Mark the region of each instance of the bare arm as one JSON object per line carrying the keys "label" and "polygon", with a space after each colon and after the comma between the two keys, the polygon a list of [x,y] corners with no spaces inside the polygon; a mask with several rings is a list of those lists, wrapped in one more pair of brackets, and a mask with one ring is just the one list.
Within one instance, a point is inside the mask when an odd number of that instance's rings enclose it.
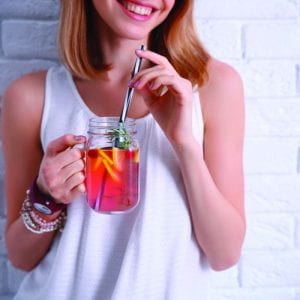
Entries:
{"label": "bare arm", "polygon": [[202,156],[202,146],[192,141],[177,149],[183,175],[188,196],[194,229],[197,240],[207,256],[213,269],[222,270],[234,265],[239,259],[245,232],[245,220],[243,199],[244,195],[243,172],[243,151],[244,117],[243,88],[239,75],[229,67],[220,63],[214,63],[210,68],[210,81],[201,91],[202,106],[205,125],[204,140],[204,152]]}
{"label": "bare arm", "polygon": [[26,76],[16,81],[9,87],[4,96],[3,107],[3,121],[2,125],[3,133],[3,146],[5,162],[5,182],[7,205],[6,243],[8,252],[8,257],[15,266],[24,270],[29,270],[44,256],[52,241],[55,233],[49,233],[41,235],[37,235],[32,233],[25,228],[19,214],[20,209],[25,196],[25,192],[38,172],[40,162],[43,154],[39,140],[39,129],[41,118],[44,95],[44,87],[45,73],[38,73],[38,74]]}
{"label": "bare arm", "polygon": [[[5,179],[7,214],[7,219],[5,236],[8,256],[13,265],[28,272],[38,264],[48,251],[56,232],[37,234],[30,232],[24,225],[19,213],[26,194],[26,190],[31,184],[34,178],[38,175],[38,185],[42,191],[51,195],[62,202],[69,203],[78,191],[83,189],[80,184],[83,180],[81,154],[79,150],[65,151],[64,150],[79,142],[71,135],[66,135],[50,143],[45,154],[43,153],[40,142],[40,128],[44,98],[45,73],[41,72],[24,76],[9,87],[4,95],[2,124],[3,134],[3,146],[6,172]],[[58,212],[48,217],[42,214],[43,219],[53,220],[60,214]],[[76,188],[79,182],[80,186]]]}
{"label": "bare arm", "polygon": [[[172,144],[178,156],[186,190],[196,239],[206,255],[213,269],[218,270],[226,269],[236,263],[240,256],[241,248],[244,239],[245,231],[243,172],[243,156],[244,116],[243,87],[239,76],[232,68],[225,64],[211,59],[208,70],[209,80],[200,90],[201,105],[203,113],[204,125],[204,146],[196,141],[192,128],[192,111],[193,95],[191,83],[180,76],[166,58],[150,51],[137,51],[138,55],[153,62],[154,66],[138,73],[132,83],[143,95],[145,101],[150,111]],[[168,86],[168,91],[163,95],[157,95],[156,91],[163,86]]]}

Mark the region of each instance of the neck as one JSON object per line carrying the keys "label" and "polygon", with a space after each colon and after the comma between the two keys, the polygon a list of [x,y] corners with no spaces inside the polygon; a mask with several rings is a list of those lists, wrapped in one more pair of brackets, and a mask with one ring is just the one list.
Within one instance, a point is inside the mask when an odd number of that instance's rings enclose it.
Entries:
{"label": "neck", "polygon": [[[128,81],[134,65],[135,61],[137,57],[135,53],[135,50],[140,48],[142,44],[145,45],[147,44],[146,41],[119,40],[115,41],[104,42],[103,40],[101,46],[103,58],[105,64],[109,64],[113,67],[111,69],[103,74],[106,80],[113,81],[124,81],[122,80]],[[143,61],[142,68],[147,66],[147,62]]]}
{"label": "neck", "polygon": [[[140,48],[143,44],[147,49],[148,39],[147,37],[141,40],[137,40],[129,39],[112,34],[111,30],[106,30],[106,25],[102,23],[100,27],[99,38],[100,46],[102,54],[102,58],[104,63],[112,66],[111,70],[105,72],[105,78],[109,80],[113,79],[117,80],[128,76],[131,72],[135,61],[137,57],[135,53],[135,50]],[[143,62],[144,67],[146,62]]]}

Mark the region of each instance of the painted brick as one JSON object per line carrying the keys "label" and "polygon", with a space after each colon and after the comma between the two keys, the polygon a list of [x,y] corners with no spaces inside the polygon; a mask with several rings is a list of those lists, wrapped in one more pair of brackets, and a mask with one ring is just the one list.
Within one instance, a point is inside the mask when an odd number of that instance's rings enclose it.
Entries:
{"label": "painted brick", "polygon": [[242,57],[241,32],[241,27],[239,23],[233,22],[218,22],[202,21],[198,21],[197,24],[198,31],[202,34],[199,34],[201,40],[205,46],[212,56],[222,58],[235,58],[237,59]]}
{"label": "painted brick", "polygon": [[245,96],[248,98],[292,98],[297,96],[296,80],[297,76],[296,66],[294,62],[286,60],[267,61],[269,60],[260,61],[256,60],[248,62],[234,64],[237,69],[240,73],[244,82],[245,88]]}
{"label": "painted brick", "polygon": [[296,296],[295,300],[300,300],[300,289],[299,287],[296,291]]}
{"label": "painted brick", "polygon": [[236,266],[232,267],[231,268],[221,272],[216,272],[212,271],[211,278],[211,284],[214,289],[217,288],[238,288],[239,286],[239,269],[237,264]]}
{"label": "painted brick", "polygon": [[51,61],[41,60],[1,60],[0,58],[0,74],[4,74],[0,76],[0,95],[2,95],[4,91],[7,87],[9,83],[24,74],[35,71],[42,70],[49,68],[51,66],[55,65],[55,63]]}
{"label": "painted brick", "polygon": [[300,191],[300,176],[292,175],[253,175],[251,176],[247,176],[245,181],[246,199],[246,211],[249,213],[289,213],[300,212],[300,203],[299,199]]}
{"label": "painted brick", "polygon": [[0,256],[0,271],[1,269],[0,276],[0,300],[1,298],[1,294],[5,293],[6,291],[6,286],[7,282],[6,277],[6,259],[2,256]]}
{"label": "painted brick", "polygon": [[245,242],[244,249],[248,250],[252,249],[257,250],[269,250],[270,252],[273,250],[292,250],[294,246],[295,240],[294,231],[295,233],[295,221],[293,217],[287,214],[247,214],[247,233]]}
{"label": "painted brick", "polygon": [[274,23],[268,22],[270,23],[265,23],[253,24],[247,25],[245,29],[245,36],[246,58],[253,58],[257,59],[264,58],[280,58],[278,59],[287,58],[291,59],[296,58],[300,58],[300,25],[296,22],[282,22]]}
{"label": "painted brick", "polygon": [[0,217],[0,230],[1,228],[0,235],[0,257],[5,257],[6,255],[6,250],[4,238],[5,219],[2,217]]}
{"label": "painted brick", "polygon": [[[1,179],[3,176],[5,172],[4,168],[4,164],[3,155],[1,141],[0,143],[0,182],[1,180]],[[1,120],[1,109],[0,111],[0,122]]]}
{"label": "painted brick", "polygon": [[[2,170],[4,170],[4,168],[2,158],[2,147],[1,149],[2,145],[2,130],[0,130],[0,176],[2,176]],[[1,91],[0,93],[0,125],[2,121],[2,102]]]}
{"label": "painted brick", "polygon": [[[3,176],[1,176],[0,179],[0,221],[1,225],[4,223],[1,223],[1,218],[4,218],[5,214],[6,215],[5,198],[4,187]],[[0,249],[0,253],[1,255],[1,251]]]}
{"label": "painted brick", "polygon": [[217,0],[204,1],[196,0],[195,14],[198,18],[217,19],[244,19],[242,20],[251,19],[293,19],[299,17],[299,9],[297,1],[275,0],[264,0],[266,1],[254,0],[250,1],[246,0],[227,0],[225,5],[225,1]]}
{"label": "painted brick", "polygon": [[4,55],[3,51],[2,42],[2,26],[1,17],[0,20],[0,58]]}
{"label": "painted brick", "polygon": [[297,95],[300,95],[300,64],[297,64],[296,67],[296,91]]}
{"label": "painted brick", "polygon": [[242,288],[240,289],[235,289],[219,290],[215,292],[211,300],[295,300],[295,290],[292,288],[271,288],[273,289],[263,288],[258,289],[250,288]]}
{"label": "painted brick", "polygon": [[296,224],[295,237],[296,241],[295,239],[295,245],[297,249],[300,249],[300,213],[298,213],[298,215],[297,213],[295,217],[296,219]]}
{"label": "painted brick", "polygon": [[271,287],[300,286],[300,251],[296,251],[260,252],[260,251],[249,253],[243,255],[243,287]]}
{"label": "painted brick", "polygon": [[282,137],[295,136],[295,137],[300,136],[300,98],[288,99],[277,99],[273,100],[263,99],[257,99],[251,98],[246,101],[246,110],[247,114],[246,123],[246,134],[248,137],[263,136],[278,136]]}
{"label": "painted brick", "polygon": [[255,138],[249,137],[245,139],[245,170],[246,174],[287,174],[296,172],[297,155],[298,147],[298,139],[286,138],[284,139],[268,137],[270,138],[258,137]]}
{"label": "painted brick", "polygon": [[0,299],[3,300],[12,300],[13,298],[13,294],[5,294],[0,296],[2,297]]}
{"label": "painted brick", "polygon": [[9,58],[37,58],[56,59],[57,57],[56,39],[55,39],[57,27],[57,22],[47,21],[48,22],[40,21],[12,21],[4,21],[2,25],[2,39],[4,55]]}
{"label": "painted brick", "polygon": [[300,174],[300,146],[298,149],[297,165],[297,173]]}
{"label": "painted brick", "polygon": [[58,18],[59,8],[58,0],[43,0],[42,5],[40,0],[2,0],[0,3],[0,18],[6,18],[11,17],[18,18],[22,17],[23,18],[34,18],[32,19],[39,18],[49,19]]}

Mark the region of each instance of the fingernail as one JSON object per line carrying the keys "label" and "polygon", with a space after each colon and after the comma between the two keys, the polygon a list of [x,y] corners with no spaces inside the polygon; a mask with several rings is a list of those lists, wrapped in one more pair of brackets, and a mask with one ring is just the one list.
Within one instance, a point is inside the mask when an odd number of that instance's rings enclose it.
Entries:
{"label": "fingernail", "polygon": [[140,81],[138,81],[140,80],[136,81],[133,85],[135,88],[139,86],[140,85]]}
{"label": "fingernail", "polygon": [[74,136],[74,139],[77,141],[84,141],[85,140],[85,136],[81,135],[76,135],[78,136]]}
{"label": "fingernail", "polygon": [[136,54],[141,54],[146,50],[144,49],[145,50],[140,49],[136,49],[135,52],[136,50]]}
{"label": "fingernail", "polygon": [[128,87],[133,87],[133,80],[131,79],[128,83]]}

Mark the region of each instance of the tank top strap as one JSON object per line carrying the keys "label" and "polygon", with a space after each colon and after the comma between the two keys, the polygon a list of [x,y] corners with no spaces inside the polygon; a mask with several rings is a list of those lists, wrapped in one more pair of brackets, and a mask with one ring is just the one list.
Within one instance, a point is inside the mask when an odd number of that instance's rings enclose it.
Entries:
{"label": "tank top strap", "polygon": [[87,129],[88,119],[94,116],[91,111],[89,114],[88,108],[83,109],[83,101],[79,99],[80,97],[78,93],[75,89],[75,85],[69,72],[63,65],[59,65],[50,68],[47,72],[45,87],[45,96],[40,135],[43,149],[45,149],[50,141],[66,133],[81,134],[85,134]]}

